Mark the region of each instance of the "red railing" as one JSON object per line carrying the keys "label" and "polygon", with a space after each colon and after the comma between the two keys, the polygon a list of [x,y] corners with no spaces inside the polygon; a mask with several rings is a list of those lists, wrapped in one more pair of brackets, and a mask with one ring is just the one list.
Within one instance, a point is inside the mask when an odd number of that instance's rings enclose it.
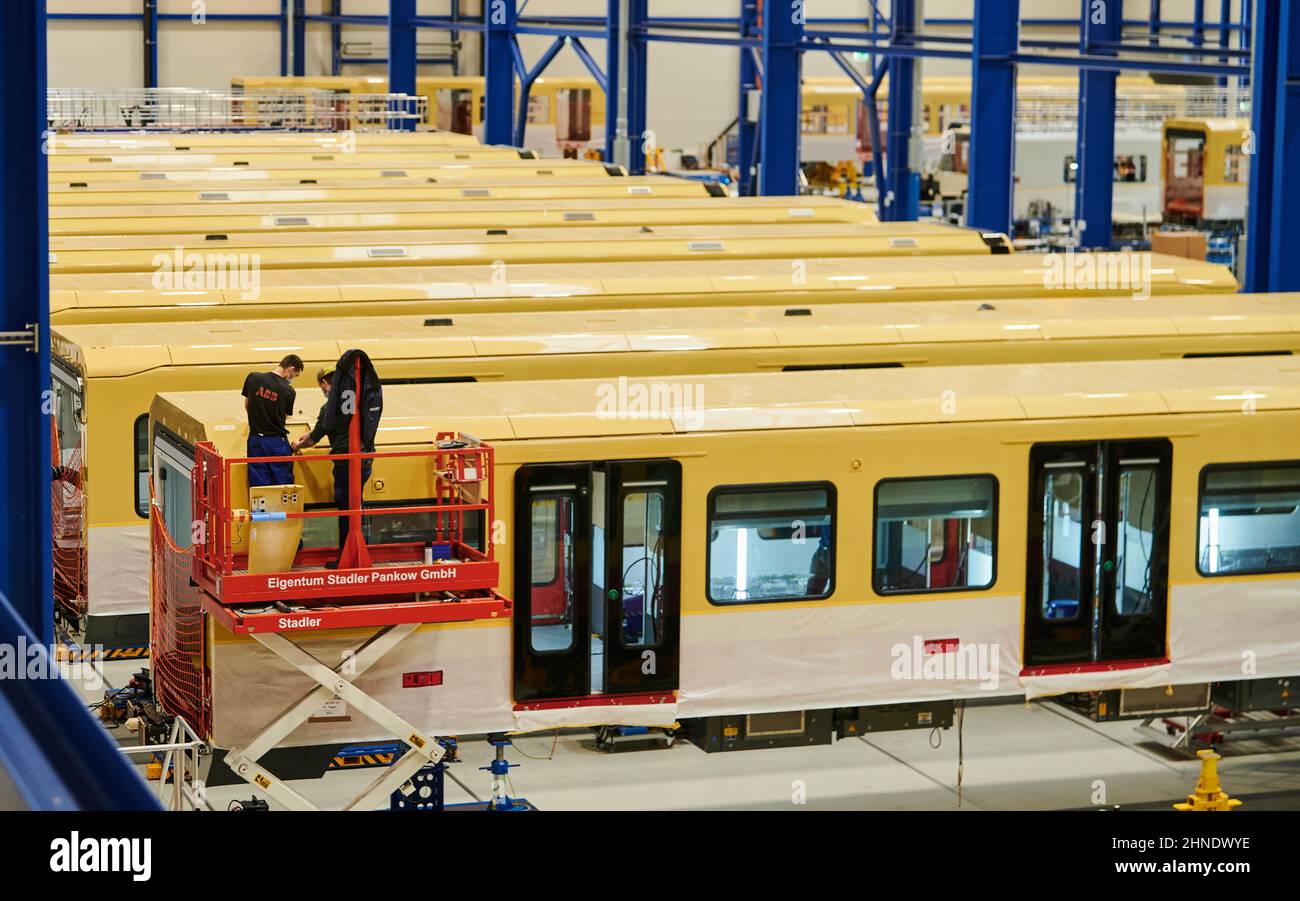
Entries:
{"label": "red railing", "polygon": [[[370,602],[379,597],[440,592],[461,592],[496,588],[499,575],[490,540],[495,504],[492,483],[494,457],[492,447],[452,433],[441,433],[435,446],[422,450],[314,455],[303,457],[223,457],[209,441],[197,444],[193,474],[194,554],[193,579],[222,605],[291,601],[302,605]],[[433,503],[407,506],[373,506],[258,515],[246,509],[247,499],[231,497],[232,471],[253,463],[294,462],[316,466],[325,462],[348,461],[353,498],[359,497],[362,461],[428,460]],[[350,527],[346,547],[304,548],[296,554],[292,570],[275,573],[248,573],[246,551],[237,551],[236,526],[256,521],[259,517],[289,520],[349,517]],[[435,525],[428,540],[367,544],[362,531],[363,518],[420,514],[434,514]],[[466,516],[475,513],[483,513],[483,551],[465,541]],[[323,563],[337,559],[337,568],[326,570]]]}
{"label": "red railing", "polygon": [[207,667],[205,633],[202,608],[203,594],[192,582],[193,551],[180,548],[167,530],[157,506],[151,502],[151,608],[150,612],[151,662],[155,693],[161,706],[166,712],[184,717],[198,735],[207,737],[210,720],[210,680]]}

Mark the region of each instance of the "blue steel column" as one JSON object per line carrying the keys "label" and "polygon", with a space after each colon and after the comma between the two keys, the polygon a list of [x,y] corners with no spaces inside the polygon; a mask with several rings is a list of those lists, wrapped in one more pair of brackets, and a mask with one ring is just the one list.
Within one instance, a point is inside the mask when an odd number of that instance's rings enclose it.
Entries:
{"label": "blue steel column", "polygon": [[[1074,209],[1074,225],[1079,247],[1104,248],[1111,246],[1113,234],[1113,202],[1116,90],[1116,72],[1086,69],[1080,71]],[[1119,42],[1121,34],[1123,0],[1082,0],[1081,54],[1115,55],[1115,51],[1091,46],[1099,42]]]}
{"label": "blue steel column", "polygon": [[289,76],[290,20],[290,9],[289,0],[280,0],[280,76]]}
{"label": "blue steel column", "polygon": [[515,0],[484,0],[484,11],[486,30],[484,34],[485,106],[484,144],[510,145],[513,137],[514,66],[513,32],[517,16]]}
{"label": "blue steel column", "polygon": [[[888,125],[886,139],[886,162],[890,192],[881,206],[882,218],[887,221],[908,221],[918,219],[920,176],[913,168],[915,101],[915,56],[891,55],[888,62]],[[916,0],[894,0],[891,9],[891,30],[890,43],[897,46],[914,45],[913,35],[917,29]]]}
{"label": "blue steel column", "polygon": [[606,64],[605,69],[607,86],[606,95],[606,127],[604,157],[605,162],[614,162],[618,133],[618,122],[621,108],[617,89],[622,61],[622,50],[619,40],[619,14],[620,0],[608,0],[607,5],[606,32]]}
{"label": "blue steel column", "polygon": [[156,88],[159,84],[159,56],[158,25],[159,19],[158,0],[144,0],[142,7],[144,50],[144,88]]}
{"label": "blue steel column", "polygon": [[[758,146],[758,123],[749,121],[748,117],[750,93],[759,89],[759,75],[753,47],[740,47],[740,75],[737,129],[737,165],[740,195],[754,195],[756,185],[756,153]],[[742,38],[753,38],[759,35],[758,0],[741,0],[740,33]]]}
{"label": "blue steel column", "polygon": [[10,3],[0,21],[0,77],[10,97],[11,108],[6,128],[0,131],[0,206],[0,332],[23,332],[35,325],[38,338],[34,351],[22,346],[0,344],[0,433],[0,596],[6,596],[40,641],[52,643],[53,588],[52,580],[50,364],[49,339],[47,168],[43,145],[46,122],[46,16],[44,3]]}
{"label": "blue steel column", "polygon": [[1294,262],[1300,258],[1300,230],[1286,211],[1300,193],[1300,173],[1295,166],[1283,165],[1287,150],[1300,144],[1300,13],[1290,0],[1259,0],[1254,12],[1252,84],[1252,108],[1255,154],[1251,160],[1248,206],[1245,291],[1292,291],[1300,289],[1300,269]]}
{"label": "blue steel column", "polygon": [[973,25],[972,111],[966,223],[971,227],[1010,234],[1013,220],[1016,65],[1009,59],[1019,46],[1019,0],[976,0]]}
{"label": "blue steel column", "polygon": [[763,57],[763,85],[759,128],[759,164],[758,193],[765,196],[798,194],[799,186],[799,143],[801,131],[801,57],[798,45],[802,41],[804,25],[804,3],[800,0],[770,0],[764,7],[762,15]]}
{"label": "blue steel column", "polygon": [[[643,34],[648,21],[648,0],[628,0],[628,17],[629,44],[626,63],[628,95],[627,100],[627,128],[631,151],[627,167],[631,174],[640,175],[645,173],[646,144],[648,121],[648,44]],[[616,85],[611,83],[610,90],[615,91]]]}
{"label": "blue steel column", "polygon": [[293,75],[300,77],[306,75],[306,23],[303,18],[305,14],[305,0],[292,0],[293,6]]}
{"label": "blue steel column", "polygon": [[[417,71],[417,32],[412,20],[416,14],[416,0],[390,0],[388,24],[388,47],[389,93],[415,96]],[[399,130],[415,130],[415,119],[394,122],[393,127]]]}
{"label": "blue steel column", "polygon": [[[342,68],[342,25],[336,21],[330,24],[331,46],[331,74],[336,76],[341,74]],[[338,17],[342,15],[342,0],[331,0],[330,15]]]}

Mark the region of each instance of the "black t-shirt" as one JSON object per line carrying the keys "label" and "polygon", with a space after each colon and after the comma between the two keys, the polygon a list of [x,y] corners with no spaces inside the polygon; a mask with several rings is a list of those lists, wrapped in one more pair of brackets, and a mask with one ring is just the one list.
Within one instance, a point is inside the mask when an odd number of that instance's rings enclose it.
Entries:
{"label": "black t-shirt", "polygon": [[286,419],[293,411],[296,392],[288,381],[274,372],[254,372],[247,375],[242,392],[244,397],[248,399],[248,422],[251,436],[276,436],[287,437]]}

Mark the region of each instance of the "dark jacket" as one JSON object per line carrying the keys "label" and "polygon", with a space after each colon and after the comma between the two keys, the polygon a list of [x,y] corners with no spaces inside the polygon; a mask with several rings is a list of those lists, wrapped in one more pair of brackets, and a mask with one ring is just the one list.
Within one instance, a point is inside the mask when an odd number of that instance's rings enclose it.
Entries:
{"label": "dark jacket", "polygon": [[[335,453],[349,452],[348,444],[351,424],[351,410],[356,409],[361,413],[361,452],[375,451],[375,440],[383,409],[382,385],[371,361],[364,351],[350,348],[338,361],[331,382],[330,392],[310,436],[313,443],[319,443],[326,435],[330,436],[331,451]],[[361,382],[359,390],[354,386],[357,361],[361,363]],[[342,443],[342,449],[336,448],[336,440]]]}

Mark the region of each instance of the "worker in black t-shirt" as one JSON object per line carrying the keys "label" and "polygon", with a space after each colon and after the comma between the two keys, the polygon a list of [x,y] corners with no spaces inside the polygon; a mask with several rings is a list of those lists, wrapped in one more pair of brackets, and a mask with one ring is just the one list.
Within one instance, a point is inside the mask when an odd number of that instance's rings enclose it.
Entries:
{"label": "worker in black t-shirt", "polygon": [[248,487],[294,484],[292,449],[288,441],[287,418],[293,411],[296,393],[290,382],[303,372],[304,364],[299,356],[291,354],[281,360],[277,367],[269,372],[254,372],[247,376],[243,387],[249,430],[247,453],[250,458],[263,457],[285,457],[283,461],[248,464]]}

